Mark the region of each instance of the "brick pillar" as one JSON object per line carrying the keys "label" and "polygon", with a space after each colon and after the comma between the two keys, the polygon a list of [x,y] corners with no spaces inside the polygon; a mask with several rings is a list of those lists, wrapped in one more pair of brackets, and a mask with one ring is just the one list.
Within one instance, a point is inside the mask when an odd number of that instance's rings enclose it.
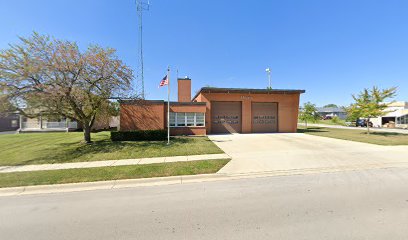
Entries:
{"label": "brick pillar", "polygon": [[178,78],[178,102],[191,102],[191,78],[190,80],[187,76],[186,78]]}

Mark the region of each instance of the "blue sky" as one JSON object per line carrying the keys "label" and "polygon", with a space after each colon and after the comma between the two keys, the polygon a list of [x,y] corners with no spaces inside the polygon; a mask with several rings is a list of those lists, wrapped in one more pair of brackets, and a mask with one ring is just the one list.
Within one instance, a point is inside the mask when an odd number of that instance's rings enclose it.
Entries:
{"label": "blue sky", "polygon": [[[272,82],[273,88],[306,89],[307,93],[301,96],[301,102],[310,101],[319,105],[330,103],[345,105],[351,102],[351,94],[374,85],[384,88],[394,86],[399,87],[397,100],[408,100],[408,0],[399,1],[317,0],[280,1],[216,0],[151,0],[150,11],[144,14],[145,74],[146,95],[150,99],[166,99],[166,88],[158,89],[157,85],[165,73],[167,65],[179,70],[179,76],[189,75],[193,81],[193,93],[201,87],[207,85],[218,87],[264,88],[268,85],[265,67],[272,67]],[[33,31],[52,35],[58,38],[75,41],[83,48],[92,43],[116,48],[120,57],[135,69],[137,65],[137,18],[134,0],[0,0],[0,48],[6,48],[9,44],[17,41],[17,36],[27,36]],[[176,99],[176,84],[172,84],[173,99]]]}

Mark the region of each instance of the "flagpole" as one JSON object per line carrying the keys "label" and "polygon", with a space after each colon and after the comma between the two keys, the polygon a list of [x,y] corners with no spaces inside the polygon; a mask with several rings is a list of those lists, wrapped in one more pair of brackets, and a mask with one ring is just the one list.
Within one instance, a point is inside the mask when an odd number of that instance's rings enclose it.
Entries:
{"label": "flagpole", "polygon": [[168,140],[167,143],[169,146],[170,142],[170,67],[168,67],[167,72],[168,86],[167,84],[168,90],[168,98],[167,119],[168,137],[167,135]]}

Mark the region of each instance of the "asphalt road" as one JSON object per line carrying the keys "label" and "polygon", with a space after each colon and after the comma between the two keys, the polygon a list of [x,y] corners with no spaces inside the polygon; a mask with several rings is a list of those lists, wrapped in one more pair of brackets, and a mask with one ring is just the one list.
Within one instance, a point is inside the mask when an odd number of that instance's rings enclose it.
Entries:
{"label": "asphalt road", "polygon": [[189,239],[280,239],[314,239],[371,239],[408,239],[408,169],[392,168],[388,169],[277,177],[225,181],[112,190],[106,190],[71,193],[6,197],[0,197],[0,239],[14,240],[35,239],[76,239],[98,239]]}

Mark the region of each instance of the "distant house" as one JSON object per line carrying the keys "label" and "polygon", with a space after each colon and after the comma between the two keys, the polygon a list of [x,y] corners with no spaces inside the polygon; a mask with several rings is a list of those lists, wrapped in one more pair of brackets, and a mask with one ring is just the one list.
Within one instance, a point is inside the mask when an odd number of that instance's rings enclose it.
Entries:
{"label": "distant house", "polygon": [[76,121],[72,121],[68,119],[61,117],[51,117],[41,116],[33,118],[29,118],[22,115],[16,112],[10,113],[0,113],[0,132],[8,131],[29,132],[35,132],[58,131],[70,131],[77,130],[79,127]]}
{"label": "distant house", "polygon": [[[12,113],[0,113],[0,132],[10,131],[27,132],[61,132],[74,131],[82,129],[81,124],[73,120],[68,119],[64,117],[59,117],[41,116],[30,118],[23,116],[16,112]],[[117,128],[119,124],[119,116],[98,116],[91,130],[107,130]]]}
{"label": "distant house", "polygon": [[386,127],[395,128],[393,127],[402,128],[408,128],[408,102],[401,101],[397,102],[388,103],[388,107],[386,108],[384,112],[388,112],[385,115],[377,118],[370,119],[370,120],[376,128],[377,127]]}
{"label": "distant house", "polygon": [[29,118],[22,116],[20,116],[20,126],[18,130],[20,132],[44,132],[51,131],[55,132],[62,131],[73,131],[78,129],[79,127],[77,122],[76,121],[72,121],[66,118],[62,117],[49,117],[41,116],[34,118]]}
{"label": "distant house", "polygon": [[20,127],[20,119],[18,114],[16,113],[0,113],[0,132],[11,131],[17,131]]}
{"label": "distant house", "polygon": [[322,118],[327,117],[333,117],[337,116],[338,118],[343,119],[343,120],[347,118],[347,114],[345,110],[343,108],[335,107],[318,107],[317,110],[317,112]]}

